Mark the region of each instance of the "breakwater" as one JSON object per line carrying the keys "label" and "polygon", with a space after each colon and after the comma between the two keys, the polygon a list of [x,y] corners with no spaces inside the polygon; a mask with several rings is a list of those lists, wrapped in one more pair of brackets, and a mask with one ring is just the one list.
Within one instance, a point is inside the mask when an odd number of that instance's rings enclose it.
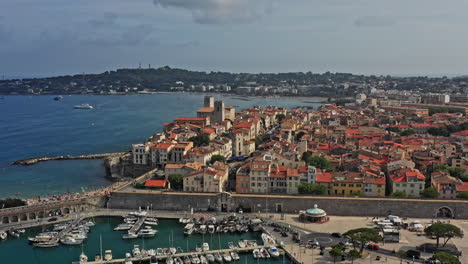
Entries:
{"label": "breakwater", "polygon": [[103,159],[122,156],[123,156],[129,153],[127,152],[119,152],[115,153],[106,153],[100,154],[78,155],[75,156],[71,155],[60,156],[50,157],[37,157],[19,160],[12,162],[12,165],[23,165],[25,166],[32,165],[36,164],[40,162],[56,160],[67,160],[88,159]]}

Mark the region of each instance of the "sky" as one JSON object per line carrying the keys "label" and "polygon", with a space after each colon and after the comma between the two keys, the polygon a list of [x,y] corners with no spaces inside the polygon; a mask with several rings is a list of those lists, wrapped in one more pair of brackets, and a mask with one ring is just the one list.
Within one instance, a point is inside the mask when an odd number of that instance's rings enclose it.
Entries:
{"label": "sky", "polygon": [[0,76],[51,76],[81,73],[97,73],[120,68],[137,68],[140,62],[144,68],[166,66],[207,71],[253,72],[286,72],[301,71],[324,72],[346,72],[358,74],[425,75],[468,75],[468,1],[464,0],[224,0],[0,0]]}

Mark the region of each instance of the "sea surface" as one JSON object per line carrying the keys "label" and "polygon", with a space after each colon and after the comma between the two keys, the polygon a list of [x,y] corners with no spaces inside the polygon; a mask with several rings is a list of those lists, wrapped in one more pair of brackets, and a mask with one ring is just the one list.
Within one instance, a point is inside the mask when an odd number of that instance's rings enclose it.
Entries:
{"label": "sea surface", "polygon": [[[180,93],[164,94],[112,96],[90,95],[65,95],[61,101],[54,101],[52,96],[45,95],[29,96],[0,96],[0,198],[16,196],[29,198],[41,195],[83,191],[104,186],[110,183],[105,177],[105,170],[101,160],[50,161],[26,167],[9,165],[16,160],[40,156],[74,155],[126,151],[131,150],[131,144],[141,142],[153,134],[161,131],[164,122],[169,122],[178,117],[196,117],[196,110],[203,105],[203,94]],[[311,102],[322,98],[272,98],[225,96],[217,94],[214,99],[223,99],[226,105],[236,106],[237,110],[249,107],[274,105],[290,108],[300,106],[316,107],[321,104]],[[90,103],[95,108],[90,110],[73,109],[74,105]]]}
{"label": "sea surface", "polygon": [[[187,237],[183,233],[183,225],[174,220],[162,219],[159,220],[159,225],[155,227],[159,232],[152,238],[125,240],[121,238],[125,231],[115,231],[112,229],[121,223],[121,218],[111,217],[100,217],[95,219],[96,225],[92,227],[87,239],[80,245],[62,245],[52,248],[36,248],[29,244],[27,240],[27,236],[33,236],[42,231],[41,228],[30,229],[19,238],[9,238],[4,241],[0,241],[0,263],[5,264],[14,264],[18,263],[25,264],[69,264],[74,261],[78,261],[82,250],[88,257],[91,262],[100,251],[100,242],[101,238],[103,251],[108,249],[112,250],[113,258],[124,258],[126,251],[130,253],[134,245],[139,245],[140,248],[151,249],[173,247],[179,247],[185,252],[192,250],[199,246],[204,242],[209,243],[211,249],[228,248],[228,242],[236,242],[241,239],[248,240],[257,240],[257,244],[262,244],[260,236],[260,232],[239,233],[217,234],[193,234]],[[256,263],[273,264],[289,263],[289,259],[283,257],[266,260],[257,260],[253,258],[251,254],[240,254],[241,259],[237,262],[231,262],[243,264],[247,263],[252,264]]]}

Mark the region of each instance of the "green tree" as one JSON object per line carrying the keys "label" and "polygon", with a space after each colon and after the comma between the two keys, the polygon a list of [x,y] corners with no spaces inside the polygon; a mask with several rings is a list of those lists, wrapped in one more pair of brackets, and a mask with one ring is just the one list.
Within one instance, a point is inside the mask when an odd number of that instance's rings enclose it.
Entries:
{"label": "green tree", "polygon": [[397,127],[387,127],[386,130],[390,132],[395,132],[399,133],[400,131],[401,130]]}
{"label": "green tree", "polygon": [[353,264],[355,259],[360,258],[361,255],[359,251],[355,249],[353,249],[348,252],[348,256],[351,258],[352,264]]}
{"label": "green tree", "polygon": [[457,194],[457,198],[462,199],[468,199],[468,192],[460,192]]}
{"label": "green tree", "polygon": [[435,259],[438,260],[443,264],[461,264],[460,260],[456,257],[454,255],[444,252],[438,252],[433,255],[434,260]]}
{"label": "green tree", "polygon": [[316,184],[307,183],[303,183],[298,186],[298,192],[302,194],[324,195],[326,195],[328,191],[327,187],[322,185]]}
{"label": "green tree", "polygon": [[182,190],[183,188],[183,176],[180,174],[170,174],[168,178],[168,179],[171,184],[171,188],[177,190]]}
{"label": "green tree", "polygon": [[284,114],[278,114],[277,116],[276,114],[276,118],[280,124],[286,117]]}
{"label": "green tree", "polygon": [[210,163],[213,164],[217,161],[219,161],[223,163],[225,163],[226,159],[224,156],[220,155],[213,155],[210,160]]}
{"label": "green tree", "polygon": [[436,188],[434,187],[430,187],[425,189],[421,192],[421,196],[427,198],[436,198],[440,195],[439,194]]}
{"label": "green tree", "polygon": [[311,156],[307,158],[307,163],[311,166],[324,170],[325,169],[330,170],[330,163],[325,157],[314,155],[316,156]]}
{"label": "green tree", "polygon": [[297,133],[295,137],[296,141],[300,141],[301,139],[305,134],[306,133],[302,131],[298,133]]}
{"label": "green tree", "polygon": [[196,147],[209,144],[210,142],[209,136],[205,134],[199,134],[199,135],[189,138],[189,141],[192,141]]}
{"label": "green tree", "polygon": [[0,200],[0,209],[15,207],[23,206],[26,205],[26,202],[20,199],[14,198],[7,198],[3,200]]}
{"label": "green tree", "polygon": [[353,244],[353,248],[355,249],[359,248],[359,252],[361,255],[364,249],[364,248],[368,243],[372,242],[376,243],[381,242],[382,238],[377,230],[370,228],[357,228],[359,229],[354,229],[350,230],[343,234],[349,241],[349,242]]}
{"label": "green tree", "polygon": [[404,192],[400,191],[398,191],[391,193],[390,197],[391,196],[392,197],[398,197],[402,198],[407,196],[408,195]]}
{"label": "green tree", "polygon": [[428,227],[424,230],[427,236],[435,236],[436,238],[436,247],[439,247],[439,243],[441,237],[444,241],[442,247],[446,247],[445,246],[450,239],[454,237],[462,237],[463,233],[461,229],[451,224],[441,223],[435,223]]}
{"label": "green tree", "polygon": [[341,246],[335,245],[337,246],[332,247],[332,248],[329,253],[333,258],[334,263],[336,263],[336,260],[337,258],[342,256],[343,254],[343,250]]}
{"label": "green tree", "polygon": [[408,136],[412,135],[416,133],[415,130],[410,128],[410,129],[403,130],[401,133],[401,136]]}

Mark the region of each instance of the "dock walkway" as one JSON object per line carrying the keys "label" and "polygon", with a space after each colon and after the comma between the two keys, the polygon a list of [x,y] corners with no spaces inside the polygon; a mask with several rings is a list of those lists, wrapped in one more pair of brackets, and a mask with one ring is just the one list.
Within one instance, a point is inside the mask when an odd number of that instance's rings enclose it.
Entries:
{"label": "dock walkway", "polygon": [[[256,249],[264,248],[268,248],[270,246],[261,245],[259,246],[250,247],[231,249],[224,249],[212,250],[201,252],[190,252],[180,253],[168,255],[164,255],[156,256],[157,259],[160,260],[166,259],[170,257],[174,258],[177,257],[181,257],[190,256],[193,254],[202,255],[219,253],[221,254],[233,252],[250,252]],[[139,258],[121,259],[115,259],[108,261],[104,260],[100,261],[91,261],[85,262],[90,264],[115,263],[123,263],[127,260],[131,260],[134,263],[138,263],[138,261],[149,261],[151,257],[150,256],[147,256]],[[79,264],[79,262],[73,262],[73,264]]]}
{"label": "dock walkway", "polygon": [[131,233],[136,234],[143,224],[147,217],[146,216],[143,216],[139,217],[137,221],[128,232],[129,233]]}
{"label": "dock walkway", "polygon": [[48,242],[51,244],[58,244],[62,238],[79,224],[83,219],[84,218],[79,218],[70,223],[65,229],[61,231],[54,237]]}

